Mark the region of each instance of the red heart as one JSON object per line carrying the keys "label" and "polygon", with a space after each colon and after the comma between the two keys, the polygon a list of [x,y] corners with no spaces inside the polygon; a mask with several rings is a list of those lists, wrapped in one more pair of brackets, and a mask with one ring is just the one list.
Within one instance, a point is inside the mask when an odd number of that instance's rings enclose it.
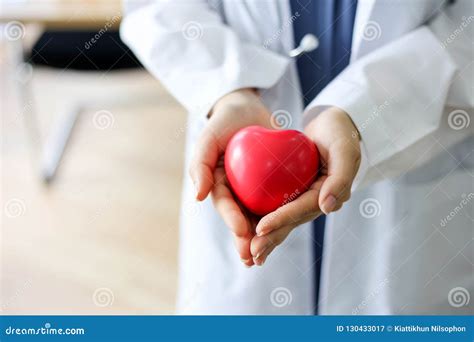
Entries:
{"label": "red heart", "polygon": [[319,153],[314,143],[301,132],[294,130],[271,130],[256,126],[249,126],[238,131],[231,139],[225,151],[225,169],[228,180],[234,193],[243,205],[252,212],[258,215],[264,215],[293,200],[306,191],[313,182],[317,174],[319,163]]}

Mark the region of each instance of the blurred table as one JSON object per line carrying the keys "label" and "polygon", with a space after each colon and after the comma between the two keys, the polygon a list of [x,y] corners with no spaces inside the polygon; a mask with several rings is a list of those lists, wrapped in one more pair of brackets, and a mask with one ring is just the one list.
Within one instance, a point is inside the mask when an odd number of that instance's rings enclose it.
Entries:
{"label": "blurred table", "polygon": [[[27,70],[33,68],[25,59],[25,50],[29,50],[44,30],[49,29],[76,30],[109,30],[118,29],[121,19],[121,0],[112,0],[98,1],[88,0],[78,1],[50,0],[22,1],[0,0],[0,24],[4,24],[6,34],[14,52],[18,70]],[[53,130],[42,145],[40,165],[42,179],[48,183],[54,178],[75,123],[78,116],[85,106],[84,104],[72,104],[70,110],[60,117],[60,121],[55,125]],[[35,146],[40,135],[38,130],[29,81],[23,83],[20,77],[17,83],[23,107],[28,107],[30,112],[26,114],[27,120],[26,124],[31,140]],[[28,27],[37,27],[36,31],[28,32]],[[8,37],[9,27],[13,33]]]}

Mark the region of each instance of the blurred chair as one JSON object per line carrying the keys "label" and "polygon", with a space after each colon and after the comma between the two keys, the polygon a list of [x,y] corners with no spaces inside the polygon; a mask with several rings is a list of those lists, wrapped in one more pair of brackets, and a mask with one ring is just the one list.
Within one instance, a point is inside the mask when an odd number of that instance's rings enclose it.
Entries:
{"label": "blurred chair", "polygon": [[[130,50],[121,42],[118,31],[121,18],[120,9],[120,1],[78,1],[70,2],[62,0],[46,2],[13,2],[5,1],[1,4],[0,23],[4,24],[4,33],[11,44],[20,73],[26,73],[35,65],[42,65],[53,68],[83,70],[109,71],[117,69],[141,67],[141,65]],[[92,105],[85,101],[71,104],[69,111],[61,115],[45,141],[41,143],[41,153],[40,166],[42,179],[48,183],[54,179],[77,118],[83,110]],[[29,108],[25,120],[32,143],[38,142],[39,132],[29,77],[23,77],[16,77],[23,108]],[[41,34],[32,47],[27,45],[26,28],[33,25],[40,28]]]}

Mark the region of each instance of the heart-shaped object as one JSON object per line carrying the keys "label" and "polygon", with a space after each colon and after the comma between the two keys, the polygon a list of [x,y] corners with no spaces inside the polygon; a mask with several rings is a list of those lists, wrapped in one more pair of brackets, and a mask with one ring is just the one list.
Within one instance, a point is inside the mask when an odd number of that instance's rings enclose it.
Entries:
{"label": "heart-shaped object", "polygon": [[225,152],[225,169],[228,180],[233,191],[242,204],[253,213],[262,216],[293,200],[306,191],[316,178],[319,164],[319,154],[315,144],[301,132],[294,130],[271,130],[258,126],[249,126],[238,131],[230,140]]}

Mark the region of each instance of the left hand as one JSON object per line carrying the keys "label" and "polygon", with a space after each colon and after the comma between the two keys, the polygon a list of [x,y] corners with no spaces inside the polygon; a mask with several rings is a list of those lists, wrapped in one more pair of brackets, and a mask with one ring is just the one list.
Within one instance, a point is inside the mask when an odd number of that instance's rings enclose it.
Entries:
{"label": "left hand", "polygon": [[320,154],[320,170],[317,178],[310,188],[296,199],[261,218],[256,228],[257,235],[251,240],[251,251],[255,265],[262,265],[275,247],[282,243],[294,228],[306,222],[313,220],[323,213],[327,214],[339,210],[350,197],[352,184],[359,168],[361,157],[359,137],[357,129],[347,113],[335,106],[324,111],[311,121],[305,129],[305,133],[316,145]]}

